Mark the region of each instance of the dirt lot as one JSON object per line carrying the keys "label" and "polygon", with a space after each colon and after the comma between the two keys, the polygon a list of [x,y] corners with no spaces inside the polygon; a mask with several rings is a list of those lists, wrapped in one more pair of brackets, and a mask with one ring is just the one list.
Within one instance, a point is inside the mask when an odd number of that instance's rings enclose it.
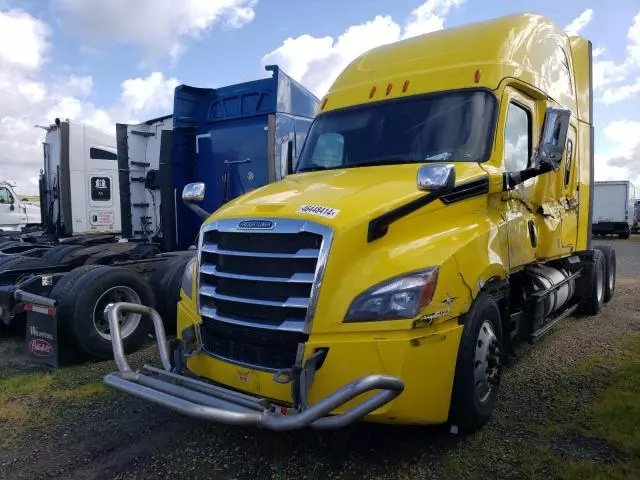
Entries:
{"label": "dirt lot", "polygon": [[[640,467],[640,238],[614,242],[618,256],[618,284],[616,296],[598,317],[568,318],[537,346],[523,348],[514,364],[505,372],[498,408],[490,424],[479,434],[466,438],[450,436],[443,428],[387,427],[361,424],[333,433],[300,432],[279,434],[200,423],[107,389],[101,382],[103,374],[115,368],[112,362],[93,363],[65,368],[49,374],[25,363],[20,356],[21,345],[17,339],[0,339],[0,478],[55,479],[213,478],[222,479],[381,478],[397,479],[456,478],[635,478]],[[152,347],[133,356],[130,363],[138,365],[155,359]]]}

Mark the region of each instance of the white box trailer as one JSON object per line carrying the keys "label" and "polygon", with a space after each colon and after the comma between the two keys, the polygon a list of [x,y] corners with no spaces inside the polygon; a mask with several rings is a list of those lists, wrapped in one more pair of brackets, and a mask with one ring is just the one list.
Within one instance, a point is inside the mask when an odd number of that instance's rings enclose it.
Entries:
{"label": "white box trailer", "polygon": [[40,199],[42,212],[43,226],[47,233],[62,237],[89,234],[119,234],[121,230],[121,220],[116,137],[107,132],[83,123],[66,120],[55,119],[55,123],[45,128],[47,132],[44,143],[44,168],[41,173],[40,186]]}
{"label": "white box trailer", "polygon": [[635,190],[633,184],[629,181],[600,181],[594,183],[592,227],[593,235],[617,235],[621,238],[629,238],[631,227],[633,224],[633,216],[635,197]]}

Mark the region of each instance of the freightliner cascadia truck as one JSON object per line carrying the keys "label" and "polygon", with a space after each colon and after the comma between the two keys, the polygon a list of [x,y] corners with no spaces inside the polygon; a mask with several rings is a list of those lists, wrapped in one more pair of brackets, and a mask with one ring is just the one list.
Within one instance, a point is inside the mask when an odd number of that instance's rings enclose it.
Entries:
{"label": "freightliner cascadia truck", "polygon": [[[228,424],[257,426],[274,430],[339,428],[358,420],[402,424],[449,424],[452,431],[475,431],[489,420],[497,400],[502,368],[521,342],[536,342],[562,319],[577,313],[595,315],[615,290],[615,252],[609,247],[592,248],[593,130],[592,45],[585,37],[568,35],[547,18],[532,14],[521,14],[431,33],[372,49],[346,66],[323,99],[296,164],[284,179],[236,198],[210,216],[201,227],[197,255],[185,271],[177,314],[177,339],[166,342],[157,312],[123,302],[108,305],[104,314],[116,329],[118,315],[130,310],[147,315],[155,323],[163,368],[147,366],[132,370],[115,333],[111,339],[119,370],[104,377],[108,385],[195,418]],[[197,203],[205,197],[204,182],[185,186],[183,200]]]}

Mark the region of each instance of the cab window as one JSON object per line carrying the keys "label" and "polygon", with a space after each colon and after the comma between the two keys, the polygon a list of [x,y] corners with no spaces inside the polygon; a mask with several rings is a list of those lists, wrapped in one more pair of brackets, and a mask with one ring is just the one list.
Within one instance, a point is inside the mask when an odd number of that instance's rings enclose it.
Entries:
{"label": "cab window", "polygon": [[12,196],[8,189],[6,188],[0,188],[0,203],[5,204],[10,204],[12,201]]}
{"label": "cab window", "polygon": [[512,102],[508,108],[504,136],[504,147],[503,158],[505,170],[510,172],[514,172],[526,169],[529,165],[529,161],[531,157],[531,116],[528,110],[521,106]]}
{"label": "cab window", "polygon": [[342,135],[338,133],[326,133],[319,136],[312,155],[312,163],[325,168],[334,168],[343,164],[344,144],[344,139]]}

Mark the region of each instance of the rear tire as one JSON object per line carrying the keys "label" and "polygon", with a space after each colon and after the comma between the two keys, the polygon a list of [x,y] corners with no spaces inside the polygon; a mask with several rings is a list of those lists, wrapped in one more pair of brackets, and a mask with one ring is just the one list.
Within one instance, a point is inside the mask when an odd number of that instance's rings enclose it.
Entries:
{"label": "rear tire", "polygon": [[603,302],[608,303],[615,293],[616,277],[616,256],[615,249],[609,245],[599,245],[594,248],[603,252],[604,259],[605,275],[605,284]]}
{"label": "rear tire", "polygon": [[18,254],[8,256],[0,259],[0,271],[8,270],[29,269],[34,269],[51,267],[52,265],[47,261],[37,257],[22,256]]}
{"label": "rear tire", "polygon": [[157,304],[156,308],[162,319],[166,334],[172,335],[176,333],[177,329],[177,304],[180,298],[180,289],[183,274],[187,264],[194,256],[189,255],[180,255],[163,263],[149,278],[149,283],[156,295],[157,300]]}
{"label": "rear tire", "polygon": [[[108,303],[124,301],[155,307],[155,299],[153,291],[143,276],[134,271],[126,268],[100,265],[91,265],[77,268],[64,277],[53,289],[52,297],[59,301],[58,311],[62,329],[66,337],[80,350],[97,359],[113,359],[110,331],[103,314],[104,308]],[[138,349],[146,339],[151,327],[150,319],[141,315],[128,313],[121,318],[121,332],[125,353],[130,353]]]}
{"label": "rear tire", "polygon": [[480,293],[474,301],[470,310],[464,317],[464,326],[458,352],[451,403],[450,423],[458,427],[461,432],[470,433],[477,431],[489,421],[497,400],[501,369],[501,343],[502,337],[500,308],[494,298],[485,293]]}
{"label": "rear tire", "polygon": [[578,291],[581,298],[580,311],[588,315],[597,315],[601,310],[604,300],[604,296],[606,280],[605,271],[605,258],[603,252],[594,248],[592,258],[583,259],[582,263],[584,276],[580,279],[579,284]]}
{"label": "rear tire", "polygon": [[65,256],[70,253],[84,247],[76,245],[59,245],[46,250],[43,254],[41,258],[49,262],[54,265],[64,264]]}

